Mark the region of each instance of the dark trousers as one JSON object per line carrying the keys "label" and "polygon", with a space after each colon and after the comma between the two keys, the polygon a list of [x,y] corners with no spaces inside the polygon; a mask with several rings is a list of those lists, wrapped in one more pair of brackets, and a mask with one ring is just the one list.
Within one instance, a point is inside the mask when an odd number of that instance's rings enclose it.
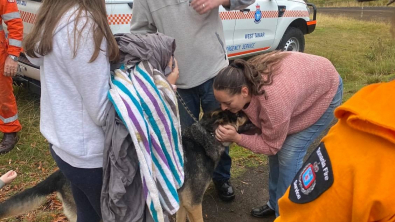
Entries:
{"label": "dark trousers", "polygon": [[[213,89],[213,78],[200,85],[193,88],[187,89],[178,89],[178,92],[188,108],[196,119],[199,119],[200,108],[202,108],[204,113],[217,109],[221,106],[216,100],[214,96]],[[230,179],[231,159],[229,155],[229,147],[227,147],[225,153],[221,157],[221,159],[217,167],[214,172],[213,177],[213,181],[226,181]],[[194,123],[194,120],[186,110],[182,102],[178,100],[179,106],[180,118],[182,130],[188,127]]]}
{"label": "dark trousers", "polygon": [[102,185],[102,176],[103,172],[102,168],[84,169],[86,168],[77,168],[70,165],[61,159],[53,150],[50,144],[50,151],[57,165],[61,171],[71,183],[72,192],[77,208],[77,222],[99,222],[101,218],[100,198]]}

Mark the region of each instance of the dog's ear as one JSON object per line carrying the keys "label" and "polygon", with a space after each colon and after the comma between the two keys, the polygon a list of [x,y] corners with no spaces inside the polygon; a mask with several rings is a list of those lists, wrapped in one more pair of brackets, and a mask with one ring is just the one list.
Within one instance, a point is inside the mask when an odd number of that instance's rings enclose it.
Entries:
{"label": "dog's ear", "polygon": [[248,122],[249,120],[247,116],[246,115],[242,115],[242,116],[237,117],[236,126],[237,127],[236,130],[238,130],[240,126],[242,126]]}
{"label": "dog's ear", "polygon": [[221,111],[221,109],[216,109],[216,110],[209,112],[205,112],[202,117],[201,119],[204,120],[208,120],[217,119],[218,115],[220,115]]}
{"label": "dog's ear", "polygon": [[222,111],[221,109],[217,109],[209,113],[211,118],[215,118],[213,117],[220,115]]}
{"label": "dog's ear", "polygon": [[238,133],[245,134],[249,135],[260,134],[262,133],[260,129],[253,124],[248,118],[246,114],[244,112],[240,111],[238,114],[238,117],[236,125]]}
{"label": "dog's ear", "polygon": [[201,125],[209,132],[213,132],[214,130],[214,126],[220,112],[221,111],[216,110],[214,111],[205,113],[199,121],[200,125]]}

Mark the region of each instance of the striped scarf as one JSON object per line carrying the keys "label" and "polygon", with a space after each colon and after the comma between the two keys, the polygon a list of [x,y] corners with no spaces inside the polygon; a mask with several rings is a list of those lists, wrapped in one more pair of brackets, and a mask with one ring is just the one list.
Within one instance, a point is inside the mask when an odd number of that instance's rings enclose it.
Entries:
{"label": "striped scarf", "polygon": [[171,86],[160,72],[153,69],[151,65],[147,62],[141,62],[134,67],[130,73],[128,73],[122,69],[116,69],[111,79],[111,88],[108,95],[110,100],[114,105],[115,109],[119,116],[123,121],[131,136],[136,149],[142,179],[144,194],[146,202],[154,221],[160,222],[164,221],[163,211],[172,214],[176,213],[179,207],[179,201],[177,190],[182,186],[184,181],[183,160],[183,151],[181,143],[181,130],[176,96]]}

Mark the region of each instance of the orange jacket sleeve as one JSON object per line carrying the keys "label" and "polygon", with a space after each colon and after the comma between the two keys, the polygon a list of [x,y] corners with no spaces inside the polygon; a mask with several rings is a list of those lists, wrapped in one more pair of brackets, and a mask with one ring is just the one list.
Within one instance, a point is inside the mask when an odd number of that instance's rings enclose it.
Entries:
{"label": "orange jacket sleeve", "polygon": [[0,0],[0,4],[1,4],[0,8],[1,20],[7,25],[8,33],[8,51],[7,49],[8,54],[17,56],[19,57],[22,48],[23,30],[23,22],[20,16],[17,5],[16,0]]}
{"label": "orange jacket sleeve", "polygon": [[[395,222],[395,181],[394,177],[395,149],[395,94],[395,81],[387,83],[380,83],[367,86],[358,91],[353,97],[335,110],[335,116],[339,119],[337,124],[331,128],[327,135],[322,140],[325,145],[329,157],[325,164],[331,163],[333,175],[333,185],[326,190],[321,190],[321,196],[310,198],[310,202],[299,203],[291,197],[297,194],[301,197],[309,197],[316,190],[322,188],[323,183],[316,179],[316,174],[312,177],[315,185],[308,193],[303,193],[298,182],[302,180],[300,176],[304,168],[296,175],[296,183],[291,185],[279,202],[280,215],[275,222],[357,222]],[[311,163],[310,156],[304,165]],[[323,165],[318,162],[318,167]]]}

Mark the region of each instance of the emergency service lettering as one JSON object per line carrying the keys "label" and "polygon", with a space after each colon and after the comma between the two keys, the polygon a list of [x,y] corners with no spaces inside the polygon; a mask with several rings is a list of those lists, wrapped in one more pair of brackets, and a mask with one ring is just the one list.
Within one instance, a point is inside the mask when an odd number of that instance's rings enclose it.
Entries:
{"label": "emergency service lettering", "polygon": [[247,49],[251,49],[254,48],[255,44],[256,43],[249,43],[247,44],[237,45],[227,46],[226,48],[228,52],[236,51],[241,49],[243,50]]}
{"label": "emergency service lettering", "polygon": [[245,34],[245,39],[246,39],[261,38],[265,36],[265,33],[263,32],[259,33],[253,33]]}
{"label": "emergency service lettering", "polygon": [[250,43],[248,44],[243,44],[242,50],[243,49],[255,48],[254,47],[255,43]]}
{"label": "emergency service lettering", "polygon": [[236,45],[232,46],[227,46],[227,51],[233,51],[240,50],[241,45]]}

